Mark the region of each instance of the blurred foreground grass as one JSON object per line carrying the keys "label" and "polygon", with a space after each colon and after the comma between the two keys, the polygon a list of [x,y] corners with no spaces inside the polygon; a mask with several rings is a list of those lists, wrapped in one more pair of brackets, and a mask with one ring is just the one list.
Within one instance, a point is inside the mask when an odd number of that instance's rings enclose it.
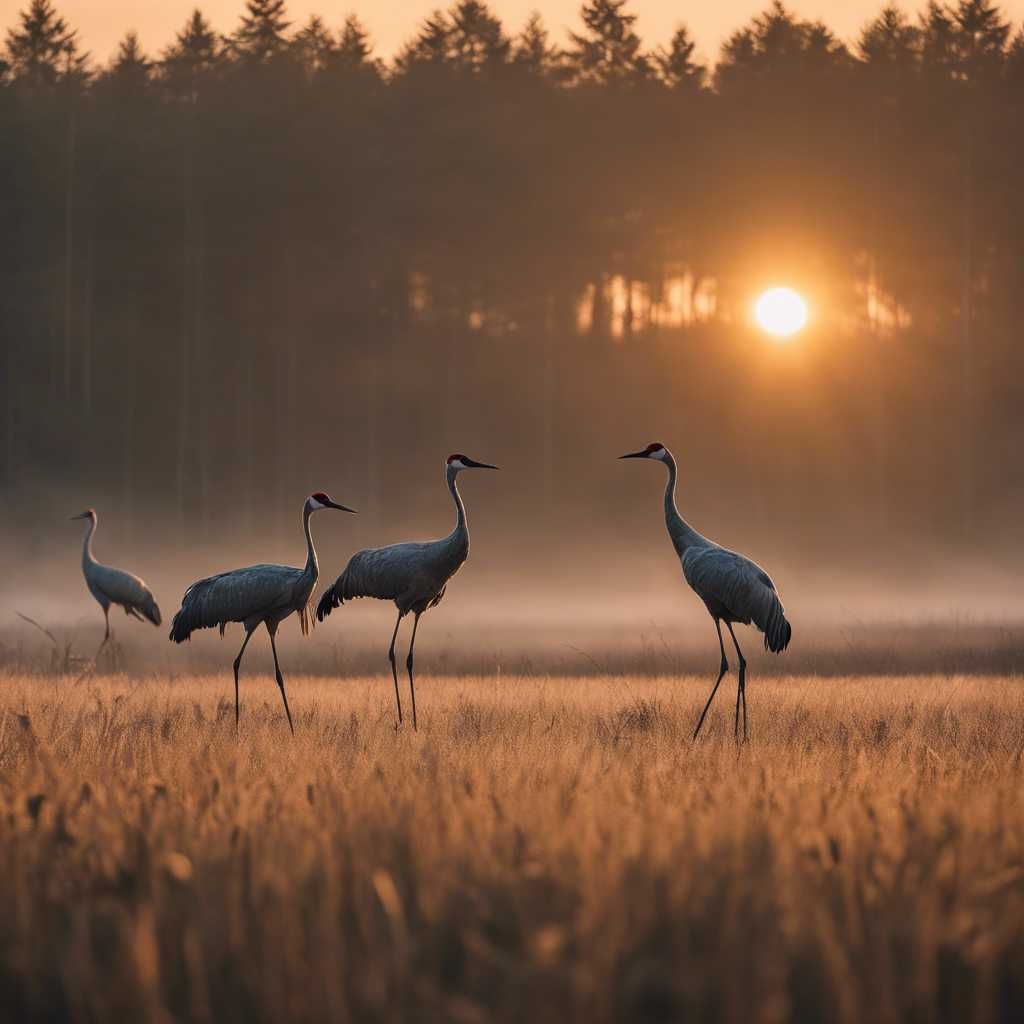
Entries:
{"label": "blurred foreground grass", "polygon": [[1006,677],[753,678],[748,689],[752,742],[738,754],[732,740],[733,676],[728,677],[698,745],[688,739],[710,678],[430,678],[418,685],[421,731],[394,731],[391,679],[293,678],[288,689],[298,735],[290,739],[272,679],[243,676],[242,734],[234,736],[230,675],[181,679],[0,677],[0,1004],[5,1020],[278,1021],[608,1021],[1003,1021],[1024,1016],[1024,680]]}

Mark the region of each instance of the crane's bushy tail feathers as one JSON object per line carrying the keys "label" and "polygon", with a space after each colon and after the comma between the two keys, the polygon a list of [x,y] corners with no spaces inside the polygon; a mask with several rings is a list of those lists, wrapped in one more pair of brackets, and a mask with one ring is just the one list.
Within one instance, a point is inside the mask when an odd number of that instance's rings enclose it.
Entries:
{"label": "crane's bushy tail feathers", "polygon": [[190,638],[191,633],[195,627],[189,622],[190,616],[186,615],[186,610],[184,607],[177,612],[173,618],[169,635],[169,639],[176,643],[181,643]]}
{"label": "crane's bushy tail feathers", "polygon": [[195,584],[187,590],[183,598],[181,607],[173,617],[169,639],[176,643],[181,643],[190,638],[192,631],[217,626],[222,637],[226,624],[225,620],[204,615],[204,603],[203,598],[208,581],[201,581],[201,584]]}
{"label": "crane's bushy tail feathers", "polygon": [[771,610],[768,622],[764,632],[764,642],[765,648],[773,653],[781,653],[787,648],[792,636],[792,629],[782,610],[781,605],[777,603]]}
{"label": "crane's bushy tail feathers", "polygon": [[315,614],[316,620],[322,622],[333,610],[341,605],[343,601],[337,590],[337,583],[326,589],[317,605]]}

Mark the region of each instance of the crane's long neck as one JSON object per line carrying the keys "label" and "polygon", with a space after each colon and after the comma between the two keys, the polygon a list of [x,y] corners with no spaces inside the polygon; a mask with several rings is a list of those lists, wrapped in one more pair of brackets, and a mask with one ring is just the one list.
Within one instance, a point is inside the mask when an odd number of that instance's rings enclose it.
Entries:
{"label": "crane's long neck", "polygon": [[97,519],[91,518],[83,541],[82,562],[83,568],[97,563],[92,551],[92,539],[97,526]]}
{"label": "crane's long neck", "polygon": [[469,536],[464,504],[457,486],[456,479],[458,470],[449,466],[446,471],[446,481],[456,508],[457,517],[455,526],[448,539],[454,544],[468,548]]}
{"label": "crane's long neck", "polygon": [[303,526],[307,547],[307,558],[304,570],[304,575],[310,577],[314,585],[318,577],[318,560],[311,533],[310,519],[313,510],[307,501],[303,513]]}
{"label": "crane's long neck", "polygon": [[690,526],[680,514],[676,504],[675,494],[677,477],[677,467],[673,456],[666,451],[665,463],[668,471],[664,500],[664,508],[666,524],[671,539],[680,557],[690,546],[707,544],[706,539]]}

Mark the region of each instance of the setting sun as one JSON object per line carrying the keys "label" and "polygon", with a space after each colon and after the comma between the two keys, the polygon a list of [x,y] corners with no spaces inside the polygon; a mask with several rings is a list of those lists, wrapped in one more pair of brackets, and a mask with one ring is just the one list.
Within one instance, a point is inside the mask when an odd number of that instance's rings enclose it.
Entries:
{"label": "setting sun", "polygon": [[754,310],[756,322],[767,333],[780,337],[788,337],[798,332],[806,325],[808,318],[808,309],[805,300],[793,289],[786,287],[774,287],[762,293],[757,299]]}

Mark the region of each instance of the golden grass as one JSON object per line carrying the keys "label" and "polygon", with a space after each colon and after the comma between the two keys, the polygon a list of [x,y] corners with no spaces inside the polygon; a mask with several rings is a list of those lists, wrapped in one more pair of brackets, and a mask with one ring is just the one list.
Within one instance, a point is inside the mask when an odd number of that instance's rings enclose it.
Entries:
{"label": "golden grass", "polygon": [[1024,689],[1019,678],[754,678],[748,688],[752,741],[739,755],[732,741],[732,691],[723,690],[698,745],[688,739],[709,679],[421,678],[421,731],[393,730],[390,679],[292,679],[288,688],[298,735],[290,739],[272,680],[243,677],[242,735],[234,735],[230,677],[175,679],[110,677],[81,683],[9,675],[0,681],[0,1001],[5,1019],[198,1021],[455,1020],[997,1021],[1024,1014]]}

